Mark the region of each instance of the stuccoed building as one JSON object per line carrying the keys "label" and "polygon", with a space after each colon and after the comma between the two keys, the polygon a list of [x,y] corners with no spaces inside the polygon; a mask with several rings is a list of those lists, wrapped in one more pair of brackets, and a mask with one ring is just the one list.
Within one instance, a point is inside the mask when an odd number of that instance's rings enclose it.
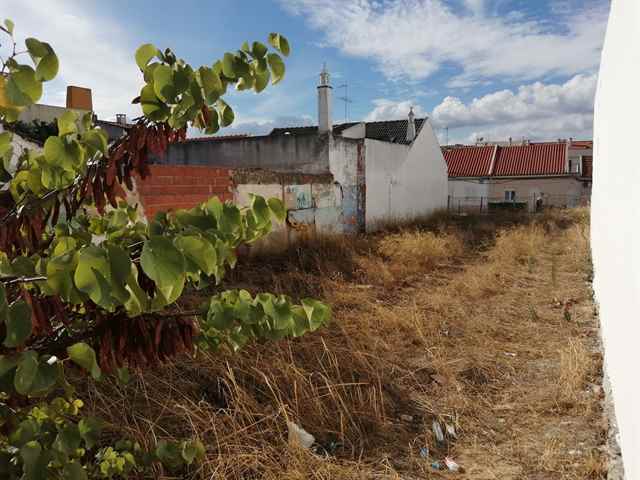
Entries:
{"label": "stuccoed building", "polygon": [[155,159],[150,179],[138,183],[139,194],[147,215],[158,210],[192,206],[214,194],[243,203],[247,201],[250,193],[283,199],[288,212],[287,224],[278,231],[285,239],[299,231],[337,233],[354,233],[374,230],[382,223],[422,217],[447,206],[447,169],[439,144],[428,119],[416,119],[411,111],[406,119],[380,122],[358,122],[333,125],[331,118],[331,87],[328,73],[323,70],[318,87],[318,126],[278,128],[263,136],[214,137],[191,139],[171,146],[164,157]]}

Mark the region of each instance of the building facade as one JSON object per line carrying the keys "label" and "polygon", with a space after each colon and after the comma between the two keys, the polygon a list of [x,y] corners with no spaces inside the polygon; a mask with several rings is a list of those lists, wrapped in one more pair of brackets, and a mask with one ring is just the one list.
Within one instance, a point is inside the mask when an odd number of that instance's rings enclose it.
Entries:
{"label": "building facade", "polygon": [[[330,116],[331,89],[327,72],[323,71],[318,89],[318,127],[277,128],[266,136],[213,137],[194,139],[170,146],[165,157],[153,159],[156,165],[226,169],[231,180],[230,189],[236,202],[241,204],[249,198],[248,193],[281,198],[288,210],[287,235],[296,236],[299,232],[354,233],[374,230],[384,223],[407,220],[427,215],[435,210],[445,208],[447,200],[447,182],[446,165],[439,144],[428,119],[416,119],[411,111],[406,119],[381,122],[358,122],[333,125]],[[145,203],[144,193],[141,200]]]}
{"label": "building facade", "polygon": [[590,141],[573,142],[573,140],[564,141],[515,145],[491,145],[443,147],[443,153],[448,166],[449,186],[449,208],[462,210],[477,209],[481,210],[499,206],[512,205],[532,211],[546,206],[559,207],[572,207],[589,203],[592,179],[592,146]]}

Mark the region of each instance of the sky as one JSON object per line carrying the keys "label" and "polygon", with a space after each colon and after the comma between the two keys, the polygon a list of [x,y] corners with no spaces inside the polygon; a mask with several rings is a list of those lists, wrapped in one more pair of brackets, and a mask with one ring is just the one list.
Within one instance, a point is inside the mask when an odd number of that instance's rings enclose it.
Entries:
{"label": "sky", "polygon": [[227,51],[237,50],[244,40],[265,42],[269,32],[279,32],[288,38],[293,52],[286,60],[287,72],[284,81],[258,94],[232,91],[226,98],[236,112],[236,122],[221,134],[266,134],[274,127],[317,124],[316,86],[323,63],[327,64],[333,88],[333,122],[405,118],[411,106],[419,117],[428,115],[442,143],[471,143],[478,140],[591,138],[594,100],[600,56],[608,16],[609,0],[219,0],[211,1],[179,0],[111,0],[107,2],[72,0],[0,0],[2,16],[13,20],[18,41],[30,35],[52,44],[62,62],[58,78],[47,84],[43,103],[63,105],[67,84],[92,88],[94,107],[100,118],[113,119],[117,113],[139,116],[139,106],[130,104],[142,85],[141,74],[135,65],[134,52],[139,45],[150,42],[162,49],[169,47],[193,66],[210,65]]}

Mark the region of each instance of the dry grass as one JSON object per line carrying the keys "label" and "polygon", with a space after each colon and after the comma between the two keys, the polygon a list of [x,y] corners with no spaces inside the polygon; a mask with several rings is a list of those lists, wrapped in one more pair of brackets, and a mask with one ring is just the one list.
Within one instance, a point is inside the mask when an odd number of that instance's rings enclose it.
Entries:
{"label": "dry grass", "polygon": [[[238,287],[320,297],[331,304],[336,318],[328,328],[300,339],[251,346],[237,354],[226,352],[183,360],[140,375],[127,387],[106,383],[85,388],[87,404],[123,432],[150,446],[161,438],[200,437],[207,446],[207,461],[194,471],[155,473],[156,478],[301,479],[442,478],[448,475],[431,467],[431,462],[452,455],[467,471],[456,478],[563,478],[570,479],[603,478],[604,464],[597,448],[603,441],[598,397],[590,387],[599,381],[600,358],[595,346],[597,333],[589,290],[585,282],[590,273],[585,212],[552,212],[534,219],[455,217],[442,214],[417,224],[366,237],[308,239],[281,255],[244,260],[230,279]],[[317,438],[317,447],[311,452],[287,445],[287,420],[298,423]],[[431,430],[434,419],[454,427],[457,435],[438,445]],[[429,447],[431,459],[419,455],[421,447]],[[571,322],[562,314],[570,304]]]}

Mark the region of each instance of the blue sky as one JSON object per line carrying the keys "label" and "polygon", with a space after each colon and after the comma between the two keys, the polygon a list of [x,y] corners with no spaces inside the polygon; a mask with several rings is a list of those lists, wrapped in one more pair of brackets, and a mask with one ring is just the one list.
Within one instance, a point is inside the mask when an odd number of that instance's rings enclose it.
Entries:
{"label": "blue sky", "polygon": [[[542,139],[590,136],[599,57],[608,15],[609,0],[309,0],[123,1],[96,2],[27,0],[8,3],[2,15],[14,19],[19,36],[34,36],[50,42],[58,52],[62,65],[59,79],[49,86],[46,102],[62,104],[67,83],[93,88],[94,106],[101,117],[110,118],[120,111],[134,116],[137,107],[129,104],[141,84],[132,56],[138,44],[151,42],[162,48],[169,47],[193,65],[210,64],[226,51],[237,49],[244,40],[264,40],[272,30],[286,35],[293,47],[288,61],[285,81],[259,95],[235,91],[228,97],[236,112],[237,123],[224,133],[265,133],[275,126],[315,123],[317,78],[323,62],[327,63],[335,87],[347,83],[353,103],[349,105],[349,120],[404,118],[410,105],[421,115],[429,115],[443,142],[447,126],[450,141],[468,142],[480,137],[496,140],[524,137]],[[344,121],[344,103],[336,99],[334,103],[334,122]],[[344,89],[334,88],[334,98],[344,95]]]}

